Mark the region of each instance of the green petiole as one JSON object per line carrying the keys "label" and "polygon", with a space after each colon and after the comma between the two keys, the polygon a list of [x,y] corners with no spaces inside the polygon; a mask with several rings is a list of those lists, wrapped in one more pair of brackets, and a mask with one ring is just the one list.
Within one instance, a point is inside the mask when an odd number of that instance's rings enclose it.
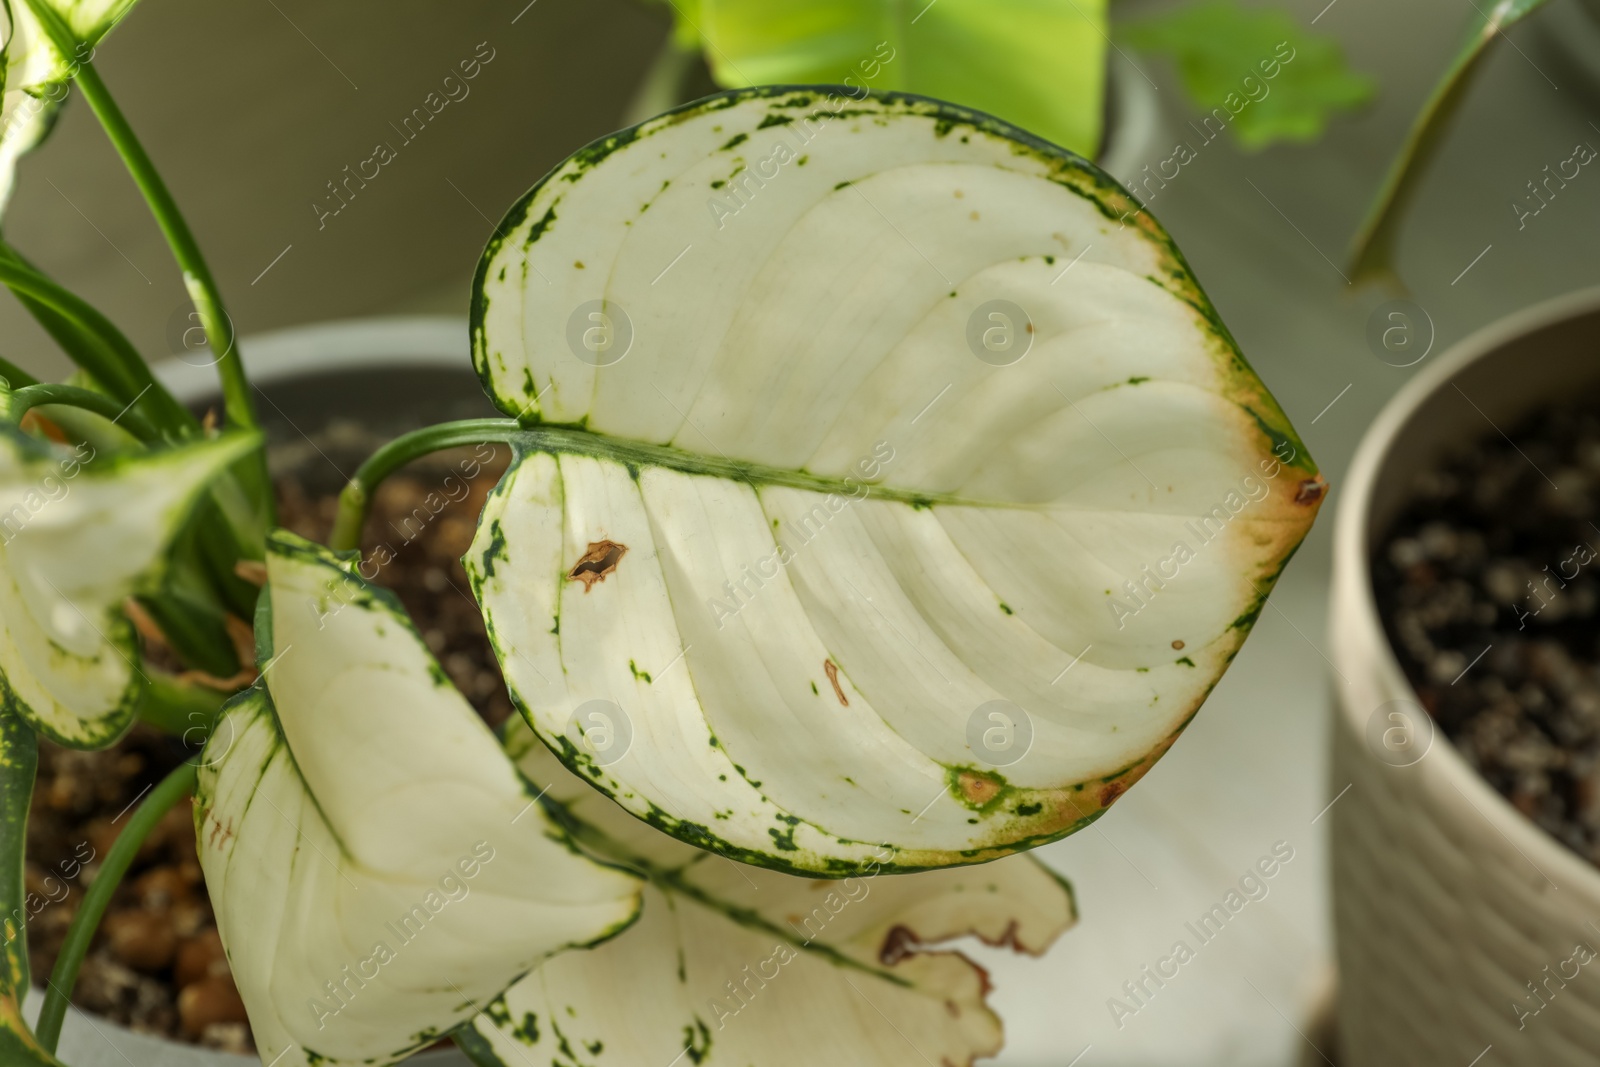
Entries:
{"label": "green petiole", "polygon": [[149,443],[161,440],[161,433],[130,405],[123,405],[116,400],[103,394],[65,384],[45,383],[28,385],[11,392],[9,399],[9,416],[18,422],[31,407],[43,405],[65,405],[89,411],[125,428],[142,442]]}
{"label": "green petiole", "polygon": [[71,993],[80,968],[101,919],[122,879],[131,865],[145,839],[163,817],[177,802],[191,793],[196,783],[197,771],[193,762],[185,762],[169,774],[146,796],[103,859],[100,869],[72,920],[49,982],[34,1032],[41,1046],[53,1055],[58,1044]]}
{"label": "green petiole", "polygon": [[370,508],[372,491],[393,471],[422,456],[451,447],[484,442],[508,443],[525,432],[514,419],[469,419],[429,426],[404,435],[386,444],[363,463],[340,494],[334,527],[328,546],[337,551],[359,548],[361,531]]}
{"label": "green petiole", "polygon": [[[232,322],[209,267],[174,198],[92,63],[86,60],[76,64],[74,80],[145,199],[174,256],[212,352],[216,354],[226,417],[231,425],[249,429],[260,428],[250,383],[245,373]],[[274,521],[275,504],[264,451],[243,460],[233,471],[247,495],[255,501],[270,526]],[[79,40],[57,11],[42,0],[25,0],[61,55],[78,55]]]}
{"label": "green petiole", "polygon": [[180,439],[199,430],[199,422],[156,381],[139,353],[113,323],[89,304],[13,257],[0,256],[0,283],[42,305],[74,327],[85,343],[69,353],[101,384],[125,404],[140,404],[167,438]]}

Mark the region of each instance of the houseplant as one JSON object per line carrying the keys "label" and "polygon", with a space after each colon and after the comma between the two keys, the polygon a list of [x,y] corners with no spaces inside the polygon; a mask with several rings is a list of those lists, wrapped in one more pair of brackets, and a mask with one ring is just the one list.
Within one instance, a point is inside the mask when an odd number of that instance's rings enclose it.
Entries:
{"label": "houseplant", "polygon": [[[998,1047],[979,974],[958,956],[918,949],[962,932],[1038,952],[1072,919],[1070,891],[1017,853],[1092,822],[1170,746],[1238,648],[1325,493],[1314,465],[1158,225],[1093,165],[988,116],[913,96],[775,87],[713,96],[584,148],[513,207],[485,254],[473,292],[473,361],[504,418],[430,426],[379,449],[347,486],[330,548],[274,529],[249,388],[225,312],[177,210],[87,57],[123,11],[27,1],[10,38],[58,84],[71,76],[112,136],[174,245],[219,361],[230,427],[219,435],[177,405],[105,318],[9,253],[0,272],[89,373],[75,386],[36,384],[8,365],[10,514],[5,612],[6,911],[21,908],[21,834],[37,734],[87,748],[111,742],[136,716],[185,731],[202,715],[208,745],[142,800],[79,909],[34,1031],[14,1009],[26,981],[25,924],[10,924],[0,1040],[17,1062],[49,1063],[77,963],[140,836],[198,782],[194,825],[224,943],[264,1062],[394,1061],[450,1032],[481,1063],[544,1047],[737,1060],[785,1041],[804,1016],[759,993],[788,974],[801,1006],[830,1016],[826,1040],[903,1056],[898,1040],[957,1063]],[[474,715],[358,550],[362,516],[378,484],[398,466],[443,446],[487,440],[511,446],[517,458],[487,507],[467,563],[499,658],[527,721],[496,739]],[[133,635],[138,612],[205,683],[156,670]],[[204,620],[254,617],[255,671]],[[594,992],[642,981],[659,1016]],[[672,909],[716,934],[679,944],[660,920]],[[33,490],[73,482],[59,500]]]}
{"label": "houseplant", "polygon": [[[1491,1045],[1496,1062],[1534,1065],[1589,1062],[1596,1039],[1594,986],[1576,978],[1595,938],[1592,921],[1600,895],[1600,870],[1504,799],[1436,726],[1386,634],[1373,569],[1399,514],[1414,501],[1418,476],[1479,438],[1500,447],[1499,427],[1510,435],[1528,414],[1565,398],[1590,396],[1600,380],[1592,352],[1600,317],[1600,296],[1588,290],[1521,312],[1468,338],[1411,381],[1381,414],[1356,455],[1336,526],[1331,642],[1334,666],[1350,684],[1338,687],[1332,788],[1347,791],[1332,809],[1335,905],[1342,988],[1340,1003],[1341,1048],[1352,1064],[1467,1061]],[[1493,676],[1494,652],[1473,647],[1462,656],[1461,670],[1429,679],[1440,691]],[[1516,611],[1492,620],[1509,639],[1522,638]],[[1539,475],[1507,444],[1513,469],[1546,488]],[[1552,471],[1573,496],[1578,490],[1562,466]]]}

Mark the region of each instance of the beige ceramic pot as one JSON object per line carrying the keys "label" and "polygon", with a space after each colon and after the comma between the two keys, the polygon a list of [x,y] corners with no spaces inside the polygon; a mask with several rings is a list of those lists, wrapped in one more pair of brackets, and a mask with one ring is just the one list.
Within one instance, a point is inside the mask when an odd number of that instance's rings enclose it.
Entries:
{"label": "beige ceramic pot", "polygon": [[1331,811],[1335,922],[1340,979],[1339,1024],[1342,1067],[1588,1066],[1600,1061],[1600,961],[1583,963],[1586,952],[1600,951],[1600,872],[1521,815],[1468,766],[1447,739],[1433,730],[1385,637],[1376,609],[1369,563],[1374,546],[1405,503],[1415,474],[1453,445],[1508,429],[1541,403],[1600,385],[1600,290],[1588,290],[1527,310],[1477,333],[1428,365],[1382,411],[1356,454],[1336,519],[1331,627],[1336,703],[1331,794],[1340,794]]}

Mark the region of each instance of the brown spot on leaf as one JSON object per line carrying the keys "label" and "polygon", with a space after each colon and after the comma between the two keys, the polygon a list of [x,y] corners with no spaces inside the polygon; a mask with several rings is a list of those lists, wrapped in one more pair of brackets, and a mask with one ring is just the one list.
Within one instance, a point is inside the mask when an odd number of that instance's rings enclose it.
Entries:
{"label": "brown spot on leaf", "polygon": [[1185,646],[1185,642],[1180,639],[1176,639],[1171,642],[1172,649],[1177,650],[1182,650]]}
{"label": "brown spot on leaf", "polygon": [[848,700],[839,681],[837,666],[829,659],[825,659],[824,664],[825,673],[841,705],[848,707]]}
{"label": "brown spot on leaf", "polygon": [[1102,808],[1107,807],[1112,803],[1126,790],[1127,786],[1121,779],[1106,784],[1101,788],[1098,798],[1099,803]]}
{"label": "brown spot on leaf", "polygon": [[963,771],[958,778],[958,785],[963,795],[971,805],[981,806],[993,798],[1000,792],[1000,784],[992,778],[969,771]]}
{"label": "brown spot on leaf", "polygon": [[211,824],[211,831],[208,838],[210,847],[214,849],[219,849],[227,843],[234,835],[234,831],[231,825],[225,825],[222,820],[218,818],[213,814]]}
{"label": "brown spot on leaf", "polygon": [[1318,503],[1325,494],[1328,488],[1328,482],[1319,474],[1312,478],[1302,480],[1299,484],[1294,500],[1297,505],[1310,505]]}
{"label": "brown spot on leaf", "polygon": [[596,583],[601,582],[617,569],[618,563],[628,550],[626,546],[607,539],[589,543],[585,552],[568,572],[567,579],[582,582],[586,595]]}

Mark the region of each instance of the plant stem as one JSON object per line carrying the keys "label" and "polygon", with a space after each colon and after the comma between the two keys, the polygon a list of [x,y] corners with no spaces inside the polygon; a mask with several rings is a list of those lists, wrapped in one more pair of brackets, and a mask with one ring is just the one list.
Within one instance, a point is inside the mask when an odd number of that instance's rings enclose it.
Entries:
{"label": "plant stem", "polygon": [[[213,352],[219,353],[218,365],[223,387],[226,413],[231,422],[246,428],[258,428],[251,391],[238,354],[232,325],[209,269],[173,197],[92,63],[87,60],[77,63],[74,80],[143,195],[176,260]],[[77,56],[81,43],[56,8],[43,0],[24,0],[58,51],[65,56]]]}
{"label": "plant stem", "polygon": [[147,443],[160,440],[161,434],[137,410],[103,394],[65,384],[46,383],[29,385],[14,391],[10,397],[10,417],[19,422],[24,414],[34,406],[55,404],[84,409],[115,423],[119,422],[140,440]]}
{"label": "plant stem", "polygon": [[[81,63],[75,81],[144,197],[183,274],[184,283],[200,319],[205,338],[215,358],[223,394],[225,415],[230,425],[250,429],[260,428],[251,388],[238,349],[234,327],[209,268],[177,204],[91,62]],[[267,526],[276,524],[276,508],[264,448],[239,461],[232,469],[247,496],[256,501]]]}
{"label": "plant stem", "polygon": [[337,551],[359,548],[361,532],[371,504],[371,494],[388,475],[405,464],[430,453],[455,446],[488,442],[510,442],[524,432],[514,419],[469,419],[426,427],[399,437],[382,447],[363,463],[340,494],[335,523],[329,546]]}
{"label": "plant stem", "polygon": [[70,925],[42,1004],[35,1033],[41,1046],[52,1055],[56,1050],[69,1001],[80,967],[107,906],[145,839],[165,814],[195,787],[197,771],[193,763],[185,762],[169,774],[147,795],[105,856]]}
{"label": "plant stem", "polygon": [[0,256],[0,282],[19,294],[37,301],[73,325],[87,344],[69,353],[102,385],[125,403],[142,403],[156,424],[173,437],[184,437],[198,429],[198,421],[156,381],[139,353],[112,322],[83,300],[12,257]]}
{"label": "plant stem", "polygon": [[[175,258],[211,351],[216,355],[227,420],[233,425],[249,429],[259,428],[252,392],[238,350],[233,324],[208,266],[178,206],[132,128],[89,60],[77,64],[74,80],[145,199]],[[268,527],[275,522],[275,501],[263,449],[235,464],[232,470],[247,496],[254,500]],[[55,7],[43,0],[24,0],[61,55],[78,55],[79,40]]]}
{"label": "plant stem", "polygon": [[236,426],[253,429],[259,426],[250,385],[243,369],[232,324],[213,278],[193,236],[174,199],[90,61],[80,64],[75,81],[144,197],[173,254],[198,314],[209,346],[217,359],[227,418]]}

